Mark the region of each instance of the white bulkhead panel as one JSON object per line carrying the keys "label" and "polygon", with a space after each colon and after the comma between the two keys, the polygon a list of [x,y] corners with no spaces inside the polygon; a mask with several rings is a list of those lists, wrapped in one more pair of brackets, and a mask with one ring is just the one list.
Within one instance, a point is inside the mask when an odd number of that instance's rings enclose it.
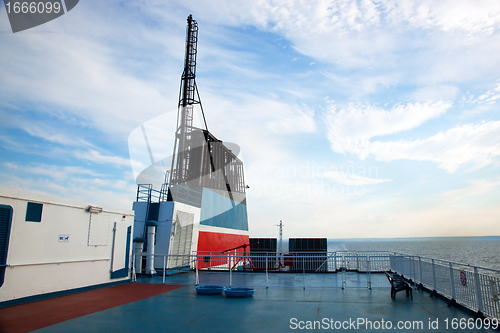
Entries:
{"label": "white bulkhead panel", "polygon": [[[13,212],[8,243],[7,259],[3,285],[0,288],[0,302],[31,296],[119,281],[130,277],[124,263],[130,253],[126,253],[127,246],[131,250],[131,244],[127,245],[127,227],[133,228],[133,211],[106,207],[96,207],[96,213],[88,212],[89,204],[37,193],[0,189],[0,205],[11,206]],[[30,207],[40,207],[38,218],[30,218]],[[121,269],[125,276],[111,279],[111,272]],[[113,244],[112,228],[116,221],[118,227]]]}

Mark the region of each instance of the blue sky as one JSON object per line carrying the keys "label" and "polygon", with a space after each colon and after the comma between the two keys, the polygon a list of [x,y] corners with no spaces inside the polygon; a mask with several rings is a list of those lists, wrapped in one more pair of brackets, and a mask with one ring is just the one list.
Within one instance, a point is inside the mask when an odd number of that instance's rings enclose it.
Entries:
{"label": "blue sky", "polygon": [[186,17],[191,13],[199,25],[197,80],[210,131],[222,140],[239,144],[246,167],[247,199],[251,237],[277,237],[279,219],[285,221],[284,237],[322,237],[337,238],[500,235],[500,113],[500,3],[496,1],[188,1],[113,1],[81,0],[77,7],[60,18],[24,32],[12,34],[4,7],[0,11],[0,187],[46,192],[91,203],[130,208],[135,196],[135,175],[149,163],[134,135],[142,124],[150,134],[155,161],[170,156],[183,60]]}

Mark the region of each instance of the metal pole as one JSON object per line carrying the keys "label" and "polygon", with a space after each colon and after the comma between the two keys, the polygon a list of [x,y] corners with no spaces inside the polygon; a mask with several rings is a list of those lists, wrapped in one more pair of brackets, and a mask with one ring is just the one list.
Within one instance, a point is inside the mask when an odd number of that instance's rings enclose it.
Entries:
{"label": "metal pole", "polygon": [[336,273],[337,269],[337,253],[335,250],[334,255],[334,270]]}
{"label": "metal pole", "polygon": [[367,262],[368,278],[368,289],[372,290],[371,289],[371,270],[370,261],[370,257],[368,254]]}
{"label": "metal pole", "polygon": [[163,279],[162,284],[165,284],[166,267],[166,257],[164,254],[163,267]]}
{"label": "metal pole", "polygon": [[232,287],[232,257],[228,255],[229,257],[229,263],[230,263],[229,267],[230,282],[229,286]]}
{"label": "metal pole", "polygon": [[456,296],[455,285],[454,280],[454,276],[453,271],[452,264],[450,261],[449,265],[450,273],[450,278],[452,294],[452,300],[455,300]]}
{"label": "metal pole", "polygon": [[415,280],[415,258],[413,255],[410,260],[410,278],[413,280]]}
{"label": "metal pole", "polygon": [[432,264],[433,280],[433,291],[436,291],[437,289],[436,275],[435,270],[435,262],[433,258],[432,260]]}
{"label": "metal pole", "polygon": [[114,257],[115,247],[116,234],[117,228],[117,222],[114,222],[114,226],[112,230],[113,230],[113,236],[111,252],[111,272],[113,272]]}
{"label": "metal pole", "polygon": [[268,255],[266,255],[266,290],[269,286],[268,271]]}
{"label": "metal pole", "polygon": [[197,255],[196,260],[195,266],[196,276],[196,280],[195,284],[198,285],[199,285],[199,273],[198,264],[199,258]]}
{"label": "metal pole", "polygon": [[279,258],[279,264],[282,265],[284,264],[283,253],[284,253],[283,248],[283,226],[282,220],[280,220],[279,229],[279,252],[278,250]]}
{"label": "metal pole", "polygon": [[496,281],[492,279],[490,279],[491,292],[494,304],[495,314],[495,315],[498,319],[499,315],[498,296],[498,292],[497,288]]}
{"label": "metal pole", "polygon": [[423,284],[423,280],[422,267],[422,263],[420,255],[419,257],[419,274],[420,284]]}
{"label": "metal pole", "polygon": [[137,254],[133,253],[132,270],[132,282],[135,282],[136,280],[135,263],[135,259],[136,255]]}
{"label": "metal pole", "polygon": [[303,266],[303,288],[305,291],[305,263],[304,256],[302,260]]}
{"label": "metal pole", "polygon": [[346,276],[346,270],[345,257],[343,257],[342,260],[342,267],[343,265],[342,272],[342,289],[345,289],[346,278],[345,274]]}
{"label": "metal pole", "polygon": [[483,307],[481,291],[480,284],[479,275],[477,267],[474,267],[474,277],[476,296],[478,311],[478,313],[482,314],[483,312]]}
{"label": "metal pole", "polygon": [[154,221],[149,221],[145,224],[147,224],[147,253],[146,274],[149,275],[153,275],[157,274],[157,273],[154,267],[155,261],[154,255],[155,251],[154,246],[155,248],[155,241],[156,227],[159,223]]}

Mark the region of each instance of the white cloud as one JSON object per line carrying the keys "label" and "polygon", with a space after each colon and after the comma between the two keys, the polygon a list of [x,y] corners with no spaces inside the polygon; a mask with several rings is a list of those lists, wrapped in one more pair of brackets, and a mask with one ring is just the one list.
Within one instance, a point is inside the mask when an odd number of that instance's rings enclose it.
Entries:
{"label": "white cloud", "polygon": [[[134,22],[134,27],[125,25],[122,19],[115,22],[115,26],[109,28],[108,19],[94,15],[100,12],[93,10],[91,17],[99,22],[97,30],[89,20],[82,20],[82,15],[91,15],[85,12],[86,6],[79,6],[77,11],[72,12],[72,24],[67,20],[55,20],[50,26],[58,33],[46,34],[21,34],[3,40],[3,60],[0,64],[2,83],[0,106],[8,107],[10,102],[22,100],[26,104],[36,105],[32,110],[50,116],[59,115],[61,122],[76,122],[77,125],[94,127],[105,133],[126,135],[136,124],[164,111],[169,105],[176,106],[177,87],[169,87],[170,82],[177,84],[177,75],[160,86],[162,79],[155,76],[156,71],[140,72],[142,66],[150,68],[149,61],[139,62],[132,50],[144,49],[144,40],[121,38],[125,35],[134,36],[131,30],[142,29],[138,21]],[[45,139],[62,142],[67,140],[59,135],[44,135]],[[162,90],[167,88],[173,98],[170,102]],[[82,35],[81,31],[87,31],[91,29],[95,34]],[[126,57],[119,54],[129,46]],[[143,59],[149,55],[145,51],[139,56]],[[30,134],[37,135],[43,134],[32,129]],[[154,49],[156,43],[147,47]],[[110,15],[117,15],[112,10]]]}
{"label": "white cloud", "polygon": [[125,166],[130,167],[131,163],[129,159],[126,159],[119,156],[115,156],[103,155],[95,150],[91,149],[86,151],[76,151],[75,154],[76,158],[87,160],[95,163],[106,164],[110,164],[120,166]]}
{"label": "white cloud", "polygon": [[370,152],[370,139],[381,136],[397,133],[418,127],[428,120],[435,118],[443,114],[451,107],[450,103],[440,101],[433,104],[424,104],[418,103],[403,105],[397,105],[388,110],[383,109],[379,107],[368,105],[351,104],[345,109],[336,110],[336,106],[332,105],[325,117],[325,121],[328,131],[327,136],[330,142],[332,151],[344,154],[349,153],[358,154],[363,160]]}
{"label": "white cloud", "polygon": [[328,171],[319,176],[322,178],[326,178],[334,181],[341,184],[348,185],[369,185],[378,184],[386,182],[391,181],[390,179],[380,179],[365,177],[351,173],[347,173],[339,171]]}
{"label": "white cloud", "polygon": [[498,1],[492,0],[469,1],[465,0],[448,0],[434,1],[430,0],[416,1],[407,1],[387,0],[381,2],[383,10],[386,14],[387,20],[397,25],[406,22],[415,27],[424,29],[437,28],[444,31],[462,30],[471,33],[491,34],[496,29],[500,26],[500,5]]}
{"label": "white cloud", "polygon": [[487,91],[476,98],[475,96],[471,94],[466,94],[468,95],[462,97],[461,102],[461,104],[472,104],[470,105],[479,104],[492,104],[496,103],[497,100],[500,99],[500,83],[497,83],[497,84],[496,88]]}
{"label": "white cloud", "polygon": [[21,165],[11,162],[7,162],[3,165],[9,169],[24,173],[28,175],[33,175],[46,176],[50,178],[55,179],[61,180],[71,178],[77,176],[97,177],[99,175],[93,171],[82,167],[76,166],[61,166],[42,164],[38,164],[35,166],[29,166]]}
{"label": "white cloud", "polygon": [[23,173],[18,175],[12,175],[7,179],[0,179],[0,186],[4,188],[8,188],[22,191],[28,189],[36,192],[47,193],[58,196],[100,205],[127,209],[131,209],[135,191],[135,184],[129,184],[120,180],[115,181],[99,179],[85,179],[73,178],[62,181],[56,181],[50,178],[39,178],[27,177]]}
{"label": "white cloud", "polygon": [[[402,84],[407,85],[415,84],[421,87],[437,84],[450,85],[466,82],[496,73],[500,74],[500,59],[497,55],[500,51],[499,35],[495,33],[500,26],[500,4],[495,0],[468,1],[464,0],[419,1],[415,0],[400,1],[394,0],[368,1],[336,0],[278,0],[243,2],[212,1],[201,4],[196,1],[179,1],[185,7],[196,9],[193,14],[202,24],[212,23],[239,27],[254,26],[258,29],[278,34],[291,43],[292,47],[299,52],[310,57],[315,62],[332,67],[317,69],[346,74],[350,97],[360,90],[369,93],[378,91],[379,86]],[[437,97],[442,100],[447,97]]]}
{"label": "white cloud", "polygon": [[92,146],[91,144],[82,139],[71,137],[69,135],[63,134],[60,128],[56,130],[55,128],[51,128],[42,124],[35,124],[31,123],[31,125],[23,126],[23,128],[26,132],[32,136],[37,137],[50,142],[59,144],[63,145],[78,146]]}
{"label": "white cloud", "polygon": [[7,162],[2,165],[10,173],[9,177],[0,181],[0,186],[7,188],[18,189],[27,189],[49,193],[56,195],[94,203],[98,202],[103,205],[115,206],[130,209],[135,191],[135,183],[123,179],[132,179],[128,174],[118,175],[118,179],[78,166],[62,166],[39,163],[28,165],[21,165],[17,163]]}
{"label": "white cloud", "polygon": [[500,121],[485,121],[478,124],[469,124],[457,126],[445,132],[437,134],[425,139],[410,141],[395,141],[383,142],[379,141],[368,144],[366,148],[369,153],[374,155],[376,159],[384,161],[391,161],[400,159],[404,159],[418,161],[432,161],[437,163],[440,168],[452,173],[456,171],[459,167],[467,163],[472,162],[477,166],[482,166],[490,164],[500,155]]}
{"label": "white cloud", "polygon": [[363,159],[370,155],[374,156],[377,160],[389,162],[396,160],[431,161],[437,163],[438,167],[452,173],[456,171],[459,167],[470,162],[476,167],[480,167],[493,163],[496,157],[500,155],[500,121],[483,122],[476,124],[457,125],[453,128],[426,138],[414,140],[382,141],[375,138],[410,130],[418,127],[428,120],[442,115],[451,107],[450,103],[440,101],[433,104],[419,104],[398,105],[389,110],[371,106],[351,105],[344,109],[338,110],[332,107],[325,118],[328,131],[327,136],[334,152],[345,154],[354,154]]}
{"label": "white cloud", "polygon": [[412,99],[417,101],[424,102],[437,102],[441,100],[455,100],[460,91],[458,87],[454,85],[427,85],[429,86],[418,87],[411,95]]}
{"label": "white cloud", "polygon": [[500,181],[496,180],[486,179],[480,179],[472,181],[468,186],[462,188],[446,191],[438,195],[435,199],[447,201],[450,204],[455,204],[459,203],[470,202],[472,197],[478,197],[480,198],[487,195],[493,198],[492,195],[495,189],[500,186]]}
{"label": "white cloud", "polygon": [[287,105],[284,103],[272,101],[265,101],[268,105],[266,108],[273,111],[269,115],[270,121],[266,124],[269,130],[278,134],[285,134],[312,133],[316,132],[316,125],[314,117],[314,111],[304,106],[300,107],[296,105]]}

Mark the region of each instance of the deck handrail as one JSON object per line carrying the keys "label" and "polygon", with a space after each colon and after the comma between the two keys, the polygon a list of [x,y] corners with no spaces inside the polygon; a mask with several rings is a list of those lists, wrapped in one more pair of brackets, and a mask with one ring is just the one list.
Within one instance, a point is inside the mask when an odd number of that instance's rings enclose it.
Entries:
{"label": "deck handrail", "polygon": [[78,260],[60,261],[48,262],[30,263],[12,264],[0,265],[0,267],[19,267],[25,266],[46,265],[56,265],[70,263],[90,262],[101,261],[109,261],[112,259],[108,258],[98,258],[96,259],[86,259]]}

